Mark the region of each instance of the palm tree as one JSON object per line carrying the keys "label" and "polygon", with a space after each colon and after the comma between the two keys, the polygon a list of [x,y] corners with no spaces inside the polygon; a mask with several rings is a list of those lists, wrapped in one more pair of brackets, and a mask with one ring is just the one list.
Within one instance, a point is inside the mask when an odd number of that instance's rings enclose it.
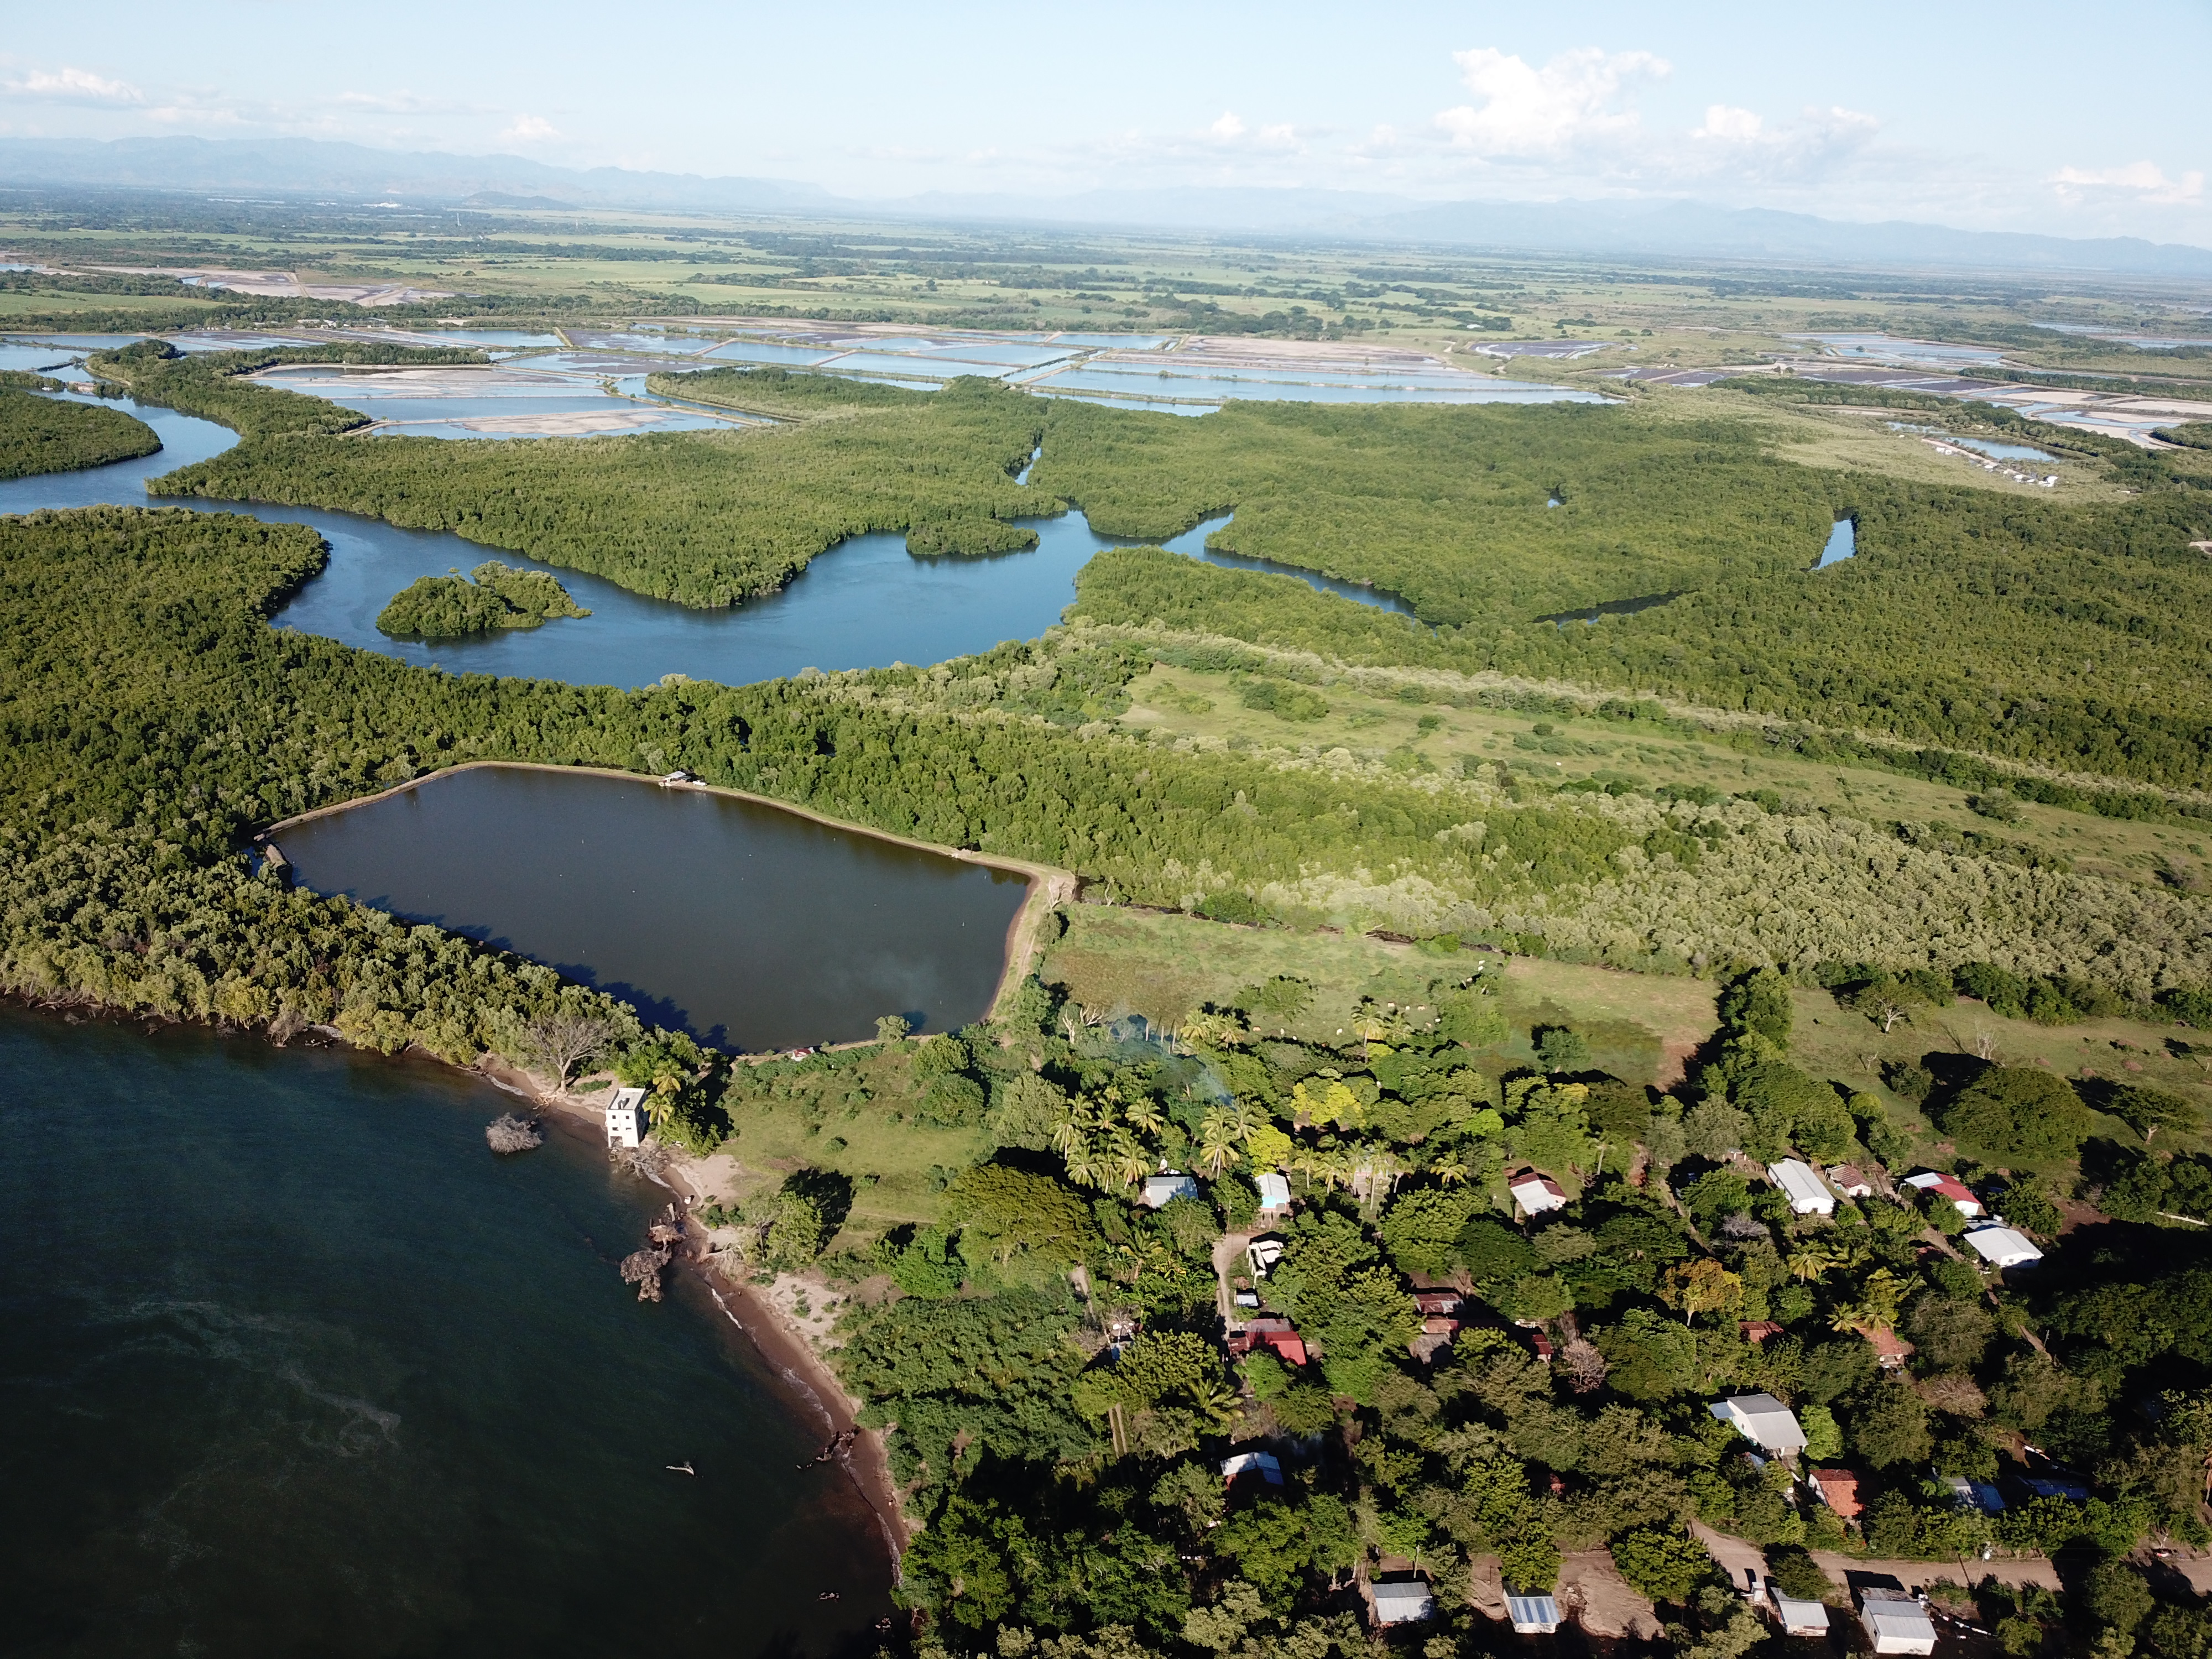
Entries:
{"label": "palm tree", "polygon": [[1157,1137],[1162,1128],[1164,1121],[1156,1104],[1147,1097],[1140,1095],[1124,1105],[1122,1115],[1130,1127],[1140,1133]]}
{"label": "palm tree", "polygon": [[1786,1261],[1789,1269],[1801,1282],[1808,1283],[1823,1276],[1836,1262],[1834,1253],[1825,1244],[1816,1242],[1808,1242],[1794,1251]]}
{"label": "palm tree", "polygon": [[1200,1413],[1218,1426],[1229,1426],[1242,1413],[1242,1396],[1238,1392],[1218,1381],[1209,1379],[1194,1386],[1189,1392],[1194,1405]]}
{"label": "palm tree", "polygon": [[1098,1188],[1104,1187],[1106,1171],[1104,1162],[1088,1140],[1079,1133],[1074,1136],[1073,1147],[1062,1149],[1069,1179],[1080,1185]]}
{"label": "palm tree", "polygon": [[1117,1177],[1121,1185],[1132,1185],[1143,1179],[1152,1171],[1154,1161],[1135,1139],[1124,1131],[1115,1133],[1106,1158],[1107,1171]]}
{"label": "palm tree", "polygon": [[1207,1112],[1201,1120],[1200,1139],[1200,1160],[1210,1176],[1218,1180],[1228,1166],[1242,1161],[1243,1155],[1237,1146],[1244,1135],[1241,1113],[1233,1114],[1218,1109]]}

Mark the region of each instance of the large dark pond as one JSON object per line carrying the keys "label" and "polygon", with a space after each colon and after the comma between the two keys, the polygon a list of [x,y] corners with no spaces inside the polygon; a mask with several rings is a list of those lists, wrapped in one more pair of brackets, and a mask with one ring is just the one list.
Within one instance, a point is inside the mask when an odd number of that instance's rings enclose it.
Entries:
{"label": "large dark pond", "polygon": [[749,1658],[872,1646],[873,1621],[889,1613],[889,1551],[860,1493],[836,1469],[799,1471],[823,1435],[696,1282],[672,1275],[668,1303],[641,1305],[616,1270],[665,1193],[610,1170],[601,1148],[558,1129],[539,1152],[495,1160],[481,1132],[509,1097],[447,1069],[186,1032],[80,1024],[0,1007],[0,1650],[20,1654],[416,1656],[558,1659],[710,1650]]}
{"label": "large dark pond", "polygon": [[639,779],[505,767],[466,769],[284,830],[277,838],[304,884],[503,945],[635,1003],[647,1017],[745,1050],[867,1037],[879,1016],[901,1013],[919,1029],[955,1029],[985,1014],[1004,969],[1006,933],[1027,893],[1026,882],[1003,872],[823,825],[775,808]]}
{"label": "large dark pond", "polygon": [[[222,453],[238,441],[228,428],[175,411],[113,399],[153,427],[165,445],[156,455],[80,471],[0,482],[0,514],[102,504],[177,507],[312,525],[331,547],[329,566],[277,613],[274,623],[423,665],[582,684],[647,685],[672,672],[733,685],[792,675],[810,665],[826,671],[939,662],[1042,633],[1075,598],[1075,574],[1097,550],[1137,543],[1093,532],[1080,513],[1029,521],[1042,542],[1036,550],[986,558],[915,558],[897,532],[854,537],[818,556],[781,592],[734,610],[700,611],[638,595],[602,580],[438,532],[411,531],[341,511],[146,496],[145,480]],[[468,640],[428,643],[395,640],[377,631],[374,619],[392,595],[421,576],[471,569],[488,558],[553,574],[592,616]],[[1230,567],[1285,574],[1358,603],[1409,613],[1396,596],[1266,561],[1205,552],[1204,541],[1226,518],[1210,520],[1165,544],[1170,550]]]}

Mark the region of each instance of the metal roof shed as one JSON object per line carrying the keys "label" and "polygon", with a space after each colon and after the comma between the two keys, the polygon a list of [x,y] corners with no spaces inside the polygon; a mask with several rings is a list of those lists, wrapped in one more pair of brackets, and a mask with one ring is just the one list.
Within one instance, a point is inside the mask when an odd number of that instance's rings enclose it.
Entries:
{"label": "metal roof shed", "polygon": [[1876,1655],[1932,1655],[1936,1635],[1930,1617],[1915,1598],[1901,1591],[1869,1589],[1863,1594],[1860,1617]]}
{"label": "metal roof shed", "polygon": [[2026,1237],[2014,1229],[1999,1224],[1976,1228],[1964,1234],[1965,1241],[1991,1266],[2003,1270],[2041,1260],[2043,1253]]}
{"label": "metal roof shed", "polygon": [[1795,1213],[1801,1215],[1832,1215],[1836,1206],[1836,1197],[1809,1165],[1796,1158],[1785,1158],[1768,1166],[1767,1174],[1776,1187],[1786,1195]]}
{"label": "metal roof shed", "polygon": [[1786,1634],[1793,1636],[1824,1636],[1829,1625],[1828,1609],[1824,1602],[1785,1596],[1770,1581],[1766,1587],[1769,1599]]}
{"label": "metal roof shed", "polygon": [[1778,1455],[1795,1454],[1808,1445],[1807,1436],[1793,1413],[1773,1395],[1761,1393],[1729,1397],[1709,1407],[1710,1414],[1727,1423],[1768,1452]]}
{"label": "metal roof shed", "polygon": [[1504,1597],[1512,1629],[1517,1633],[1554,1633],[1561,1622],[1559,1608],[1554,1597],[1548,1593],[1529,1594],[1519,1593],[1508,1589]]}
{"label": "metal roof shed", "polygon": [[1418,1578],[1374,1583],[1370,1587],[1376,1625],[1391,1625],[1416,1622],[1433,1618],[1436,1610],[1434,1599],[1428,1583]]}

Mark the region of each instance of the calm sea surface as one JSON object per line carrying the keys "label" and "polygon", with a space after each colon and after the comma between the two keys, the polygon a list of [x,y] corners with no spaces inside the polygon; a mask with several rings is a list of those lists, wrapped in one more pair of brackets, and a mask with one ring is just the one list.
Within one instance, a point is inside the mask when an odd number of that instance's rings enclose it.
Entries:
{"label": "calm sea surface", "polygon": [[511,1098],[446,1068],[182,1031],[83,1024],[0,1007],[0,1652],[46,1656],[655,1656],[699,1645],[743,1656],[842,1650],[888,1611],[889,1554],[870,1512],[843,1474],[797,1468],[823,1432],[691,1279],[672,1274],[668,1302],[641,1305],[616,1270],[666,1194],[609,1170],[602,1149],[557,1126],[542,1149],[505,1161],[488,1152],[481,1129]]}

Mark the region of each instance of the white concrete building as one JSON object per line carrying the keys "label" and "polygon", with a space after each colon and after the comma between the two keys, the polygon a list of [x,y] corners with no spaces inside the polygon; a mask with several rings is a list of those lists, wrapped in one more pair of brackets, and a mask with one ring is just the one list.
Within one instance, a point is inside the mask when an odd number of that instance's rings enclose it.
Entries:
{"label": "white concrete building", "polygon": [[635,1148],[641,1144],[645,1129],[642,1108],[647,1091],[642,1087],[617,1087],[612,1092],[604,1110],[607,1144],[610,1148]]}
{"label": "white concrete building", "polygon": [[1271,1237],[1253,1239],[1247,1244],[1246,1254],[1250,1276],[1255,1280],[1265,1279],[1285,1252],[1285,1245],[1283,1240]]}
{"label": "white concrete building", "polygon": [[1804,1600],[1784,1595],[1769,1580],[1766,1586],[1768,1598],[1785,1633],[1791,1636],[1825,1636],[1829,1626],[1828,1609],[1822,1601]]}
{"label": "white concrete building", "polygon": [[1769,1179],[1787,1196],[1795,1214],[1832,1216],[1836,1206],[1836,1196],[1808,1164],[1795,1158],[1785,1158],[1768,1166]]}
{"label": "white concrete building", "polygon": [[1565,1207],[1568,1201],[1563,1189],[1551,1177],[1530,1170],[1515,1176],[1509,1182],[1509,1192],[1524,1214],[1532,1217]]}
{"label": "white concrete building", "polygon": [[1794,1413],[1773,1395],[1762,1393],[1729,1397],[1709,1406],[1710,1414],[1729,1425],[1766,1452],[1778,1455],[1791,1455],[1802,1450],[1808,1443],[1807,1437]]}
{"label": "white concrete building", "polygon": [[1963,1235],[1966,1243],[1994,1267],[2005,1269],[2039,1261],[2044,1254],[2019,1231],[1998,1224],[1972,1229]]}
{"label": "white concrete building", "polygon": [[1876,1655],[1932,1655],[1936,1636],[1930,1616],[1916,1598],[1901,1590],[1867,1589],[1862,1596],[1861,1620]]}

